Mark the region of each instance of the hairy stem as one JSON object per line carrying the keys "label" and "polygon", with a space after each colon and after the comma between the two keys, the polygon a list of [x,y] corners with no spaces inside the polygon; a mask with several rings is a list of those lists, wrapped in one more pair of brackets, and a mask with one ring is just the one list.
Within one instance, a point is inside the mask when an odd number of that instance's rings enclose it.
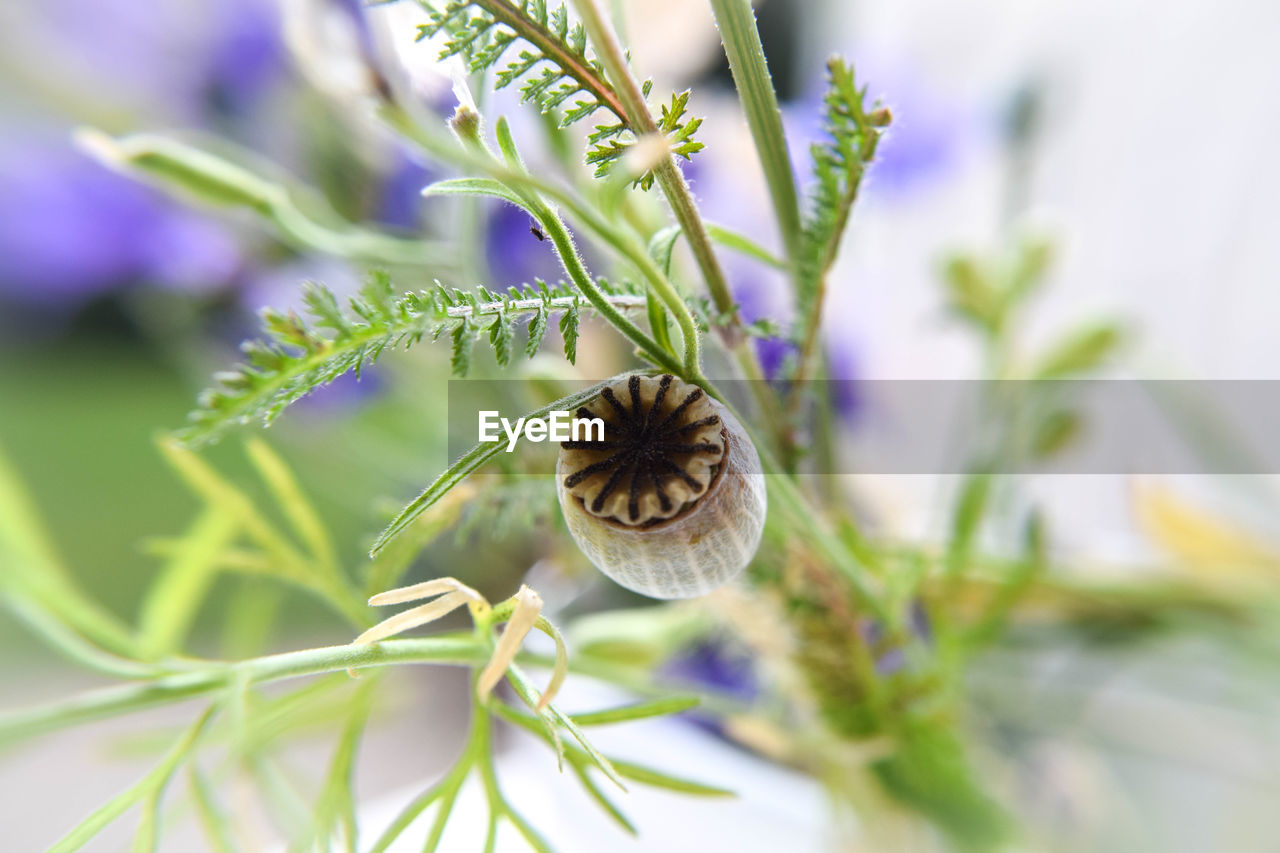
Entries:
{"label": "hairy stem", "polygon": [[490,650],[468,634],[388,641],[376,644],[331,646],[257,658],[233,663],[210,661],[185,672],[164,676],[147,681],[87,692],[52,704],[9,712],[0,716],[0,744],[119,714],[199,696],[236,684],[249,684],[399,663],[431,663],[465,665],[483,664]]}
{"label": "hairy stem", "polygon": [[[677,166],[673,155],[668,153],[653,170],[673,211],[702,273],[717,310],[730,319],[724,328],[724,340],[749,383],[756,403],[769,426],[770,433],[780,446],[786,446],[787,428],[776,398],[765,385],[763,372],[754,349],[741,331],[741,320],[722,269],[712,247],[710,237],[683,174]],[[611,25],[594,0],[573,0],[584,26],[626,109],[629,124],[637,135],[658,134],[659,130],[645,101],[639,84],[631,72],[618,38]]]}
{"label": "hairy stem", "polygon": [[732,73],[769,189],[782,240],[789,260],[796,265],[801,245],[801,219],[794,178],[776,95],[757,28],[750,0],[710,0]]}
{"label": "hairy stem", "polygon": [[578,57],[564,48],[562,42],[546,27],[529,18],[523,7],[523,2],[518,6],[505,0],[473,0],[475,5],[489,12],[496,19],[509,27],[556,65],[609,110],[622,122],[627,120],[623,105],[617,93]]}
{"label": "hairy stem", "polygon": [[[655,174],[671,207],[684,232],[718,310],[737,319],[736,311],[726,279],[712,248],[711,241],[683,175],[675,163],[673,155],[667,154],[655,168]],[[591,41],[616,90],[624,108],[626,122],[636,135],[658,135],[660,131],[645,100],[638,82],[630,70],[623,50],[611,25],[594,0],[574,0],[574,4]]]}
{"label": "hairy stem", "polygon": [[[682,366],[672,361],[669,353],[608,303],[593,281],[558,211],[546,202],[535,192],[512,187],[513,192],[525,201],[527,209],[537,218],[554,247],[569,277],[603,317],[634,341],[660,365],[694,381],[701,377],[699,341],[695,322],[688,308],[667,281],[661,279],[668,292],[658,291],[664,301],[673,300],[669,306],[675,313],[684,337],[684,361]],[[499,144],[507,158],[509,167],[518,172],[526,173],[504,121],[499,121],[497,128]]]}

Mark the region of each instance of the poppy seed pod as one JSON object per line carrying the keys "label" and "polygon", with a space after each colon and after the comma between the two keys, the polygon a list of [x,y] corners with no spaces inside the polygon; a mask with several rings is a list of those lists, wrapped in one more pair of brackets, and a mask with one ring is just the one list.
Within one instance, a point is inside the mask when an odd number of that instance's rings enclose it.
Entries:
{"label": "poppy seed pod", "polygon": [[667,375],[652,377],[633,375],[605,388],[598,397],[577,411],[576,419],[602,419],[605,433],[592,441],[562,441],[556,471],[558,497],[570,534],[593,564],[620,585],[653,598],[688,598],[707,593],[740,573],[754,556],[761,538],[766,512],[766,492],[760,457],[741,424],[721,405],[701,389]]}

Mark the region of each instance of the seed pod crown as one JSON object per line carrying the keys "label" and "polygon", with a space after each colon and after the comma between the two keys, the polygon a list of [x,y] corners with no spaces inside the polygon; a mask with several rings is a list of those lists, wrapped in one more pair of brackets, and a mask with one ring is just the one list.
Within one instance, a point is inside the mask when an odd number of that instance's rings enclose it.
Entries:
{"label": "seed pod crown", "polygon": [[722,420],[701,388],[679,387],[672,393],[673,376],[664,375],[657,381],[642,382],[640,376],[631,376],[621,397],[608,386],[595,401],[577,411],[578,418],[599,418],[605,422],[604,441],[573,441],[561,443],[565,468],[571,471],[562,484],[579,500],[590,514],[628,526],[641,527],[661,522],[691,508],[708,490],[720,470],[726,442]]}
{"label": "seed pod crown", "polygon": [[604,434],[597,441],[562,441],[557,470],[557,492],[570,532],[583,551],[601,571],[626,587],[658,598],[682,598],[703,594],[734,576],[746,566],[758,546],[765,513],[765,494],[759,458],[745,431],[730,413],[701,389],[668,375],[649,377],[634,375],[605,388],[599,396],[576,412],[578,418],[604,421]]}

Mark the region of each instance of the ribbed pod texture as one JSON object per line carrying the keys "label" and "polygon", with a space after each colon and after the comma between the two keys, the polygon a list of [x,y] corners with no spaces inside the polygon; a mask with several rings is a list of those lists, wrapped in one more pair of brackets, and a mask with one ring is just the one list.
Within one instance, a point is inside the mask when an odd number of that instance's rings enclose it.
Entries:
{"label": "ribbed pod texture", "polygon": [[722,406],[700,390],[670,376],[650,377],[631,376],[607,388],[598,399],[578,410],[578,418],[601,418],[607,424],[603,440],[563,442],[556,471],[558,497],[570,534],[593,564],[620,585],[651,597],[669,599],[696,597],[717,588],[744,570],[759,547],[767,509],[765,483],[759,456],[741,424]]}

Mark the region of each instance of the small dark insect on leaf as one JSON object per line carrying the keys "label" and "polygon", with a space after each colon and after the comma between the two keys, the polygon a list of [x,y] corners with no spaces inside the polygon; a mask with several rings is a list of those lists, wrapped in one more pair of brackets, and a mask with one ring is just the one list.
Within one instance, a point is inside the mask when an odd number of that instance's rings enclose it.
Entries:
{"label": "small dark insect on leaf", "polygon": [[536,222],[531,222],[530,227],[530,233],[540,241],[544,241],[546,238],[545,234]]}

